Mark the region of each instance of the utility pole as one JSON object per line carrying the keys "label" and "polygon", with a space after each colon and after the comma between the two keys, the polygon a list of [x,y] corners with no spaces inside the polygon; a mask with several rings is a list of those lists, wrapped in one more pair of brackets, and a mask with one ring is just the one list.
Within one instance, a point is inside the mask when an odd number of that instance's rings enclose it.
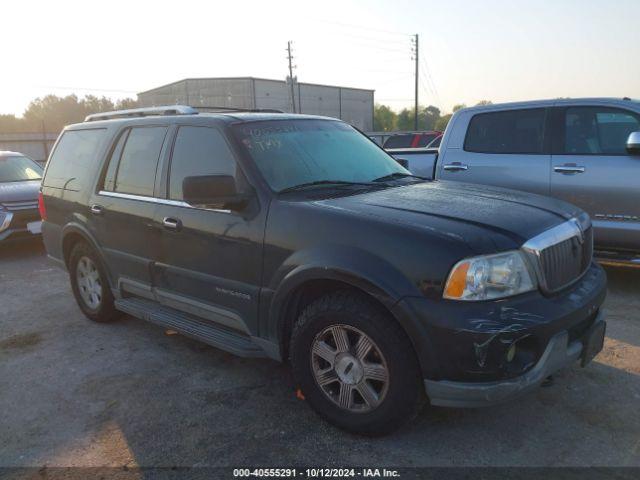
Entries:
{"label": "utility pole", "polygon": [[291,93],[292,109],[292,113],[296,113],[294,86],[293,67],[292,62],[293,58],[291,48],[291,41],[288,41],[287,44],[288,59],[289,77]]}
{"label": "utility pole", "polygon": [[418,106],[419,76],[419,37],[416,33],[413,40],[412,38],[413,47],[412,51],[413,51],[415,63],[415,82],[414,105],[414,130],[418,130]]}

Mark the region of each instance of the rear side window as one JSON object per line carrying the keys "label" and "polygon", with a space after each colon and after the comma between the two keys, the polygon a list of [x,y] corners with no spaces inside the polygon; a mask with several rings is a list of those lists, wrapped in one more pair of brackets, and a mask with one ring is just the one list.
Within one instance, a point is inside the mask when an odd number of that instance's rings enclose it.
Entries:
{"label": "rear side window", "polygon": [[405,135],[395,135],[388,138],[384,144],[384,149],[388,148],[392,149],[399,148],[410,148],[412,142],[415,135],[413,134],[409,134]]}
{"label": "rear side window", "polygon": [[528,110],[515,110],[477,114],[471,119],[465,140],[464,149],[470,152],[506,154],[539,154],[543,152],[543,147],[545,116],[545,109],[530,109]]}
{"label": "rear side window", "polygon": [[439,148],[443,137],[443,135],[440,135],[427,146],[430,148]]}
{"label": "rear side window", "polygon": [[640,130],[640,116],[624,110],[604,107],[574,107],[566,109],[565,120],[565,138],[564,153],[571,155],[626,155],[626,142],[630,133]]}
{"label": "rear side window", "polygon": [[106,129],[90,129],[86,130],[69,130],[63,133],[50,159],[43,182],[45,186],[70,190],[78,191],[82,188],[87,188],[88,183],[92,185],[98,161],[97,154],[105,136]]}
{"label": "rear side window", "polygon": [[179,128],[174,145],[169,178],[169,194],[171,199],[182,200],[183,196],[182,186],[184,178],[191,176],[220,175],[236,176],[236,161],[223,135],[216,129],[208,127],[184,126]]}
{"label": "rear side window", "polygon": [[418,136],[417,140],[416,142],[415,138],[411,146],[413,147],[422,148],[426,147],[436,138],[438,134],[422,134]]}
{"label": "rear side window", "polygon": [[113,154],[107,173],[105,189],[109,187],[109,176],[112,172],[111,163],[118,161],[118,154],[120,154],[119,162],[115,174],[113,188],[114,192],[146,196],[153,196],[156,172],[167,128],[168,127],[132,127],[125,139],[120,137]]}

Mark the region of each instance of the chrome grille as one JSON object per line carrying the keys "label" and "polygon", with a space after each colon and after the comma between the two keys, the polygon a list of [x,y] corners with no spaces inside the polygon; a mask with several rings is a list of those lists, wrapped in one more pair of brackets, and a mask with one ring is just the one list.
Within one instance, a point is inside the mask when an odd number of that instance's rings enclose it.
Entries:
{"label": "chrome grille", "polygon": [[555,292],[569,285],[581,277],[584,272],[588,269],[592,259],[593,251],[593,229],[590,223],[581,228],[579,221],[574,219],[553,228],[530,240],[523,245],[523,250],[528,254],[534,265],[542,291]]}
{"label": "chrome grille", "polygon": [[17,211],[34,209],[38,209],[38,200],[30,200],[28,201],[22,201],[4,202],[0,203],[6,210],[11,211]]}

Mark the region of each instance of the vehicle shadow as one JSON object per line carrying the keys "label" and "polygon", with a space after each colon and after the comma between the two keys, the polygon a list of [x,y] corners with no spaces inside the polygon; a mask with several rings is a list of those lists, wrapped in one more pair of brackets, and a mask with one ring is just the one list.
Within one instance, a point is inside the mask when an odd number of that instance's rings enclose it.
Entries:
{"label": "vehicle shadow", "polygon": [[19,242],[8,242],[5,244],[0,244],[0,261],[7,260],[18,261],[28,257],[47,255],[41,238],[33,238],[35,239],[30,239]]}

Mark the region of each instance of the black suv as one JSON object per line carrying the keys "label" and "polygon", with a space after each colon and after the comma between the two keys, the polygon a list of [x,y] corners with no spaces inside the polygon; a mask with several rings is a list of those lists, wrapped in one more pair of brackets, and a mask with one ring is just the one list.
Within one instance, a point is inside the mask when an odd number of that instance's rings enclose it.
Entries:
{"label": "black suv", "polygon": [[605,297],[606,276],[592,260],[592,229],[589,217],[576,207],[554,199],[491,187],[432,181],[413,176],[372,141],[347,124],[331,118],[273,113],[200,113],[188,107],[175,106],[96,115],[63,131],[48,163],[43,182],[43,237],[50,256],[70,271],[72,290],[83,313],[94,321],[107,322],[123,312],[172,329],[238,355],[290,361],[300,393],[325,418],[344,429],[369,434],[387,433],[412,416],[425,398],[433,405],[473,407],[504,401],[535,387],[553,372],[578,360],[586,364],[602,349],[605,327],[601,305]]}

